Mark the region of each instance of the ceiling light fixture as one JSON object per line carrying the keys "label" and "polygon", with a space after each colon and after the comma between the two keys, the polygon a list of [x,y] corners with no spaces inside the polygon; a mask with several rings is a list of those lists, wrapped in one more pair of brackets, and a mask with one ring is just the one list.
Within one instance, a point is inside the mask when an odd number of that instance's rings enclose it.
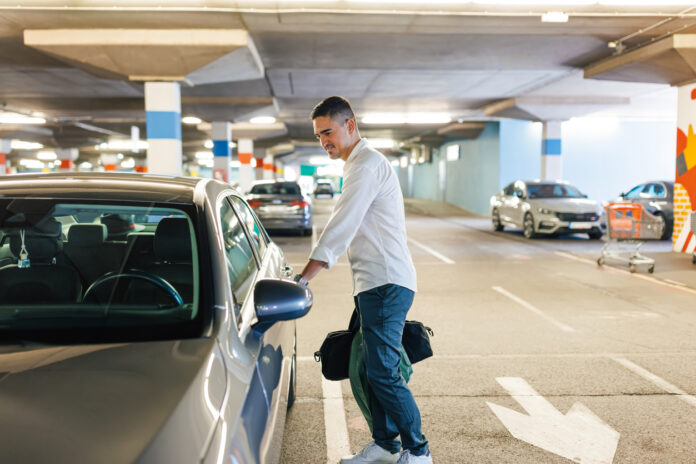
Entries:
{"label": "ceiling light fixture", "polygon": [[43,169],[45,166],[43,162],[39,160],[35,159],[21,159],[19,162],[20,165],[30,169]]}
{"label": "ceiling light fixture", "polygon": [[51,150],[47,150],[45,151],[41,151],[37,153],[37,158],[41,160],[56,160],[57,156],[55,152]]}
{"label": "ceiling light fixture", "polygon": [[542,15],[541,20],[542,22],[555,23],[564,23],[568,22],[569,17],[566,13],[559,11],[551,11]]}
{"label": "ceiling light fixture", "polygon": [[[95,149],[100,150],[132,150],[134,146],[133,140],[129,139],[114,139],[95,145]],[[149,142],[142,140],[138,140],[136,145],[135,145],[137,149],[147,149],[149,146]]]}
{"label": "ceiling light fixture", "polygon": [[28,116],[16,113],[8,112],[0,112],[0,124],[45,124],[46,122],[45,118],[38,117]]}
{"label": "ceiling light fixture", "polygon": [[201,119],[195,116],[186,116],[181,119],[183,124],[192,125],[196,125],[201,123],[202,121]]}
{"label": "ceiling light fixture", "polygon": [[473,0],[473,3],[487,5],[510,5],[523,6],[546,5],[569,5],[573,6],[592,5],[598,3],[598,0],[527,0],[523,1],[517,0]]}
{"label": "ceiling light fixture", "polygon": [[369,138],[368,141],[369,145],[375,148],[390,149],[394,148],[396,142],[392,139],[380,138]]}
{"label": "ceiling light fixture", "polygon": [[406,114],[402,113],[367,113],[360,121],[365,124],[380,125],[413,124],[443,124],[451,121],[451,117],[445,113],[437,113],[424,112],[420,113],[410,113]]}
{"label": "ceiling light fixture", "polygon": [[39,149],[43,148],[43,145],[39,143],[19,140],[11,140],[11,149],[22,150],[30,150]]}
{"label": "ceiling light fixture", "polygon": [[272,124],[276,122],[276,118],[272,116],[258,116],[250,119],[249,122],[252,124]]}
{"label": "ceiling light fixture", "polygon": [[207,159],[213,159],[213,153],[209,151],[200,151],[195,153],[195,158],[200,159],[198,160]]}

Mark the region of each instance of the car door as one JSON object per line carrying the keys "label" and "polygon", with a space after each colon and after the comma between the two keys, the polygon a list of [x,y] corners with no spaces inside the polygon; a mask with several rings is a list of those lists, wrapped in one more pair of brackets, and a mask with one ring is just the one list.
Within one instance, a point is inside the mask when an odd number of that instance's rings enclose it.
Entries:
{"label": "car door", "polygon": [[[289,386],[294,349],[294,321],[273,324],[260,338],[247,336],[246,343],[250,350],[256,351],[256,381],[264,393],[264,402],[267,413],[266,422],[263,430],[259,427],[253,437],[254,441],[253,449],[258,450],[260,461],[267,462],[275,462],[279,456],[282,433],[285,421],[287,406],[286,397]],[[243,229],[246,234],[247,242],[254,255],[259,266],[255,281],[265,278],[275,278],[282,277],[283,258],[278,248],[273,245],[262,226],[247,203],[235,194],[228,198],[238,216]],[[249,317],[252,313],[243,312],[242,317]],[[249,414],[257,414],[253,407]]]}
{"label": "car door", "polygon": [[499,211],[502,222],[510,222],[511,218],[510,218],[512,202],[514,190],[514,184],[510,184],[503,189],[500,199]]}
{"label": "car door", "polygon": [[526,190],[523,182],[516,182],[514,188],[513,194],[510,199],[510,221],[519,227],[522,227],[523,222],[523,218],[525,211],[523,207],[526,196]]}
{"label": "car door", "polygon": [[663,211],[667,209],[671,202],[667,199],[667,190],[663,184],[659,183],[650,183],[647,187],[646,207],[648,207],[650,212]]}

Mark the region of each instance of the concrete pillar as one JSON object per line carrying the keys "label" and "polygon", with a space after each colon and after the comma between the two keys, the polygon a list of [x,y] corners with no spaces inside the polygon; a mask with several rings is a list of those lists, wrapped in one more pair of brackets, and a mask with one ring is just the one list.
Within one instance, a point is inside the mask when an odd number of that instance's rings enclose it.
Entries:
{"label": "concrete pillar", "polygon": [[265,179],[264,167],[265,149],[256,149],[254,154],[256,162],[255,169],[255,179],[260,180]]}
{"label": "concrete pillar", "polygon": [[0,176],[4,175],[9,174],[9,168],[7,160],[7,156],[11,151],[11,139],[0,139]]}
{"label": "concrete pillar", "polygon": [[263,179],[274,179],[276,174],[275,167],[273,161],[273,156],[267,154],[263,160]]}
{"label": "concrete pillar", "polygon": [[181,111],[180,86],[175,82],[145,82],[146,129],[149,147],[147,153],[147,165],[149,173],[172,175],[178,176],[182,174]]}
{"label": "concrete pillar", "polygon": [[545,180],[555,180],[563,178],[562,165],[562,140],[561,121],[547,121],[543,123],[542,143],[541,176]]}
{"label": "concrete pillar", "polygon": [[696,249],[696,238],[694,234],[696,230],[692,229],[690,217],[696,206],[696,135],[693,130],[696,123],[696,84],[689,84],[678,88],[676,162],[676,175],[674,189],[674,210],[673,249],[678,252],[693,253]]}
{"label": "concrete pillar", "polygon": [[79,151],[77,148],[55,148],[56,158],[59,163],[56,167],[56,171],[61,172],[71,172],[75,171],[75,161],[78,157]]}
{"label": "concrete pillar", "polygon": [[246,192],[249,190],[254,179],[254,175],[250,160],[253,158],[253,139],[240,139],[237,141],[238,159],[240,163],[239,172],[239,190],[242,192]]}
{"label": "concrete pillar", "polygon": [[214,157],[213,172],[214,179],[229,183],[231,180],[231,172],[230,163],[231,159],[230,140],[230,123],[225,121],[212,122],[211,131],[211,136],[213,143],[213,153]]}
{"label": "concrete pillar", "polygon": [[113,154],[102,154],[101,159],[103,166],[105,172],[113,172],[117,171],[118,167],[119,160],[117,155]]}

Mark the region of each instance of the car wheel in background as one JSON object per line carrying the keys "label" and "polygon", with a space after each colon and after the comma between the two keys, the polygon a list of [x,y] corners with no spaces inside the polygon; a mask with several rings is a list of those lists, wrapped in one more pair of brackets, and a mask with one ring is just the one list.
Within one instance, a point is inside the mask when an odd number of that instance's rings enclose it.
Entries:
{"label": "car wheel in background", "polygon": [[588,233],[589,239],[594,240],[600,240],[603,234],[601,230],[597,229],[593,229],[589,232]]}
{"label": "car wheel in background", "polygon": [[314,233],[313,232],[312,228],[302,229],[302,235],[306,236],[310,236]]}
{"label": "car wheel in background", "polygon": [[504,227],[501,222],[499,213],[497,209],[494,209],[492,213],[492,218],[493,230],[496,231],[501,231],[505,228]]}
{"label": "car wheel in background", "polygon": [[524,217],[523,226],[523,234],[526,238],[531,239],[535,238],[537,234],[536,235],[533,216],[529,213],[526,213]]}
{"label": "car wheel in background", "polygon": [[668,225],[664,216],[661,212],[657,212],[655,215],[658,219],[663,225],[663,231],[662,235],[660,239],[662,240],[666,240],[671,237],[672,233],[672,232],[668,226]]}

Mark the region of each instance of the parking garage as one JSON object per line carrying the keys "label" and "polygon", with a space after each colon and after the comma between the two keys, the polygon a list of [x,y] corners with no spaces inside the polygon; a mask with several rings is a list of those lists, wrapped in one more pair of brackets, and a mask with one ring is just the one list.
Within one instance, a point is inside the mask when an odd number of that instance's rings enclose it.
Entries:
{"label": "parking garage", "polygon": [[[316,139],[309,113],[323,98],[339,94],[352,102],[361,136],[386,157],[397,176],[404,199],[408,245],[418,277],[418,291],[408,317],[432,328],[433,357],[414,365],[409,385],[418,403],[434,461],[441,463],[606,463],[693,462],[696,443],[696,304],[696,134],[696,3],[679,0],[471,0],[434,2],[388,1],[178,1],[34,0],[20,3],[0,0],[0,191],[30,178],[34,190],[53,175],[76,182],[83,176],[147,181],[171,175],[224,182],[240,204],[249,201],[248,231],[265,236],[253,220],[263,223],[292,273],[301,271],[343,191],[343,162],[331,160]],[[204,443],[206,452],[188,449],[199,462],[335,463],[370,441],[370,431],[348,381],[327,381],[313,355],[329,332],[346,329],[353,310],[350,264],[346,256],[311,282],[313,309],[296,322],[294,404],[283,413],[270,407],[261,423],[251,401],[238,421],[223,419],[237,388],[255,388],[241,368],[229,360],[246,354],[212,356],[199,381],[207,393],[212,373],[227,368],[226,386],[212,386],[201,402],[211,409],[210,433],[195,421],[183,429],[165,428],[169,443]],[[27,345],[15,352],[0,350],[0,404],[9,409],[34,411],[2,387],[23,371],[15,366],[29,359],[36,368],[71,370],[61,364],[111,347]],[[311,210],[312,218],[286,229],[278,218],[264,222],[263,208],[281,208],[254,193],[254,185],[297,184],[293,207]],[[128,457],[109,448],[103,462],[190,462],[164,445],[155,452],[146,446]],[[74,394],[72,409],[88,416],[97,409]],[[134,383],[155,384],[145,371],[134,371]],[[159,206],[156,221],[182,213]],[[22,450],[4,456],[0,445],[0,462],[15,462]],[[44,430],[21,429],[24,438],[52,432]],[[79,377],[70,376],[76,391],[88,388]],[[126,226],[145,234],[146,220]],[[288,385],[290,373],[283,373],[276,385]],[[257,362],[273,362],[273,350]],[[236,322],[245,327],[243,307]]]}

